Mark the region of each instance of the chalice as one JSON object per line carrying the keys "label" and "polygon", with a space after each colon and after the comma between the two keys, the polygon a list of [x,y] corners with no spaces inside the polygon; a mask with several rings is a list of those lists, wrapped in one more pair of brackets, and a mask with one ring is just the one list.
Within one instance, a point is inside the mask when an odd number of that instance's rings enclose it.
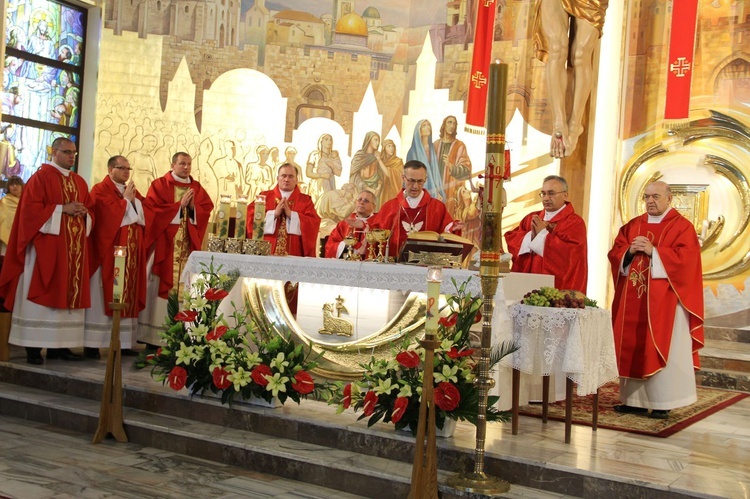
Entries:
{"label": "chalice", "polygon": [[388,242],[390,238],[391,234],[391,230],[387,229],[382,229],[382,238],[380,241],[380,254],[383,262],[388,263],[391,261],[391,257],[388,254]]}
{"label": "chalice", "polygon": [[377,241],[375,234],[375,231],[371,231],[366,233],[365,238],[368,243],[366,260],[371,261],[376,259],[375,251],[375,245]]}
{"label": "chalice", "polygon": [[353,250],[353,246],[358,242],[354,234],[350,234],[345,237],[343,241],[346,247],[346,253],[343,259],[346,260],[357,260],[356,255]]}
{"label": "chalice", "polygon": [[375,240],[378,244],[377,255],[375,259],[376,262],[383,262],[385,258],[384,254],[385,244],[389,235],[390,235],[390,231],[383,229],[374,229],[372,232]]}

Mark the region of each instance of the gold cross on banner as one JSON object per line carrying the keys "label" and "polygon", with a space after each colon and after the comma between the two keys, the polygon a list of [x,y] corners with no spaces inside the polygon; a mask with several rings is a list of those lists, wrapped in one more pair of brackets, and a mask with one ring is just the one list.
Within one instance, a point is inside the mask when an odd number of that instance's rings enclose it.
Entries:
{"label": "gold cross on banner", "polygon": [[679,57],[676,62],[670,64],[670,71],[675,73],[676,77],[684,77],[691,67],[691,63],[687,59],[686,57]]}
{"label": "gold cross on banner", "polygon": [[477,71],[472,75],[471,79],[473,84],[474,84],[475,88],[479,89],[487,83],[487,79],[481,71]]}

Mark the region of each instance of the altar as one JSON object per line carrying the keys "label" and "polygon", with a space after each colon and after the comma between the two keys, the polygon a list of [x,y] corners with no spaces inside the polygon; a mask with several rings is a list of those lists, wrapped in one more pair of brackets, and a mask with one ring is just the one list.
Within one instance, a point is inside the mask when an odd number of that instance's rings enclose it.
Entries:
{"label": "altar", "polygon": [[[285,256],[265,256],[204,252],[192,252],[183,272],[183,282],[189,282],[190,278],[212,264],[214,268],[222,267],[221,273],[238,272],[241,277],[226,302],[245,303],[257,323],[309,346],[320,357],[318,374],[333,378],[352,379],[361,376],[359,364],[369,361],[371,356],[387,356],[399,342],[422,335],[426,310],[427,268],[421,266]],[[528,291],[553,284],[553,276],[510,273],[501,278],[494,299],[493,330],[508,322],[507,304],[518,300]],[[459,286],[466,282],[466,291],[481,296],[479,272],[460,269],[444,269],[442,292],[450,294],[454,289],[453,280]],[[297,314],[292,313],[286,300],[284,286],[286,282],[299,283]],[[345,313],[337,314],[337,304],[339,310],[346,309]]]}

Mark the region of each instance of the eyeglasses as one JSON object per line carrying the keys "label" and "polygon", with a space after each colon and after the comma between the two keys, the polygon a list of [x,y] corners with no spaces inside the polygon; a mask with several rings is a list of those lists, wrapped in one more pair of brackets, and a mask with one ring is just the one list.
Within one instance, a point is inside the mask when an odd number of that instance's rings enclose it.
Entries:
{"label": "eyeglasses", "polygon": [[77,151],[73,150],[69,150],[55,149],[55,150],[67,155],[76,155],[78,154]]}
{"label": "eyeglasses", "polygon": [[403,177],[405,178],[404,179],[407,184],[414,185],[424,185],[426,181],[426,179],[418,179],[420,180]]}
{"label": "eyeglasses", "polygon": [[355,201],[362,203],[372,203],[372,201],[367,198],[360,198],[362,197],[356,199],[358,200]]}
{"label": "eyeglasses", "polygon": [[539,192],[539,198],[549,197],[553,197],[559,194],[561,194],[566,192],[568,191],[558,191],[560,192],[552,191],[543,191]]}
{"label": "eyeglasses", "polygon": [[114,166],[113,169],[121,170],[126,171],[132,171],[133,169],[134,168],[123,166]]}
{"label": "eyeglasses", "polygon": [[649,194],[645,194],[641,197],[644,201],[648,201],[649,199],[653,199],[654,201],[658,201],[660,200],[662,196],[659,194],[647,195]]}

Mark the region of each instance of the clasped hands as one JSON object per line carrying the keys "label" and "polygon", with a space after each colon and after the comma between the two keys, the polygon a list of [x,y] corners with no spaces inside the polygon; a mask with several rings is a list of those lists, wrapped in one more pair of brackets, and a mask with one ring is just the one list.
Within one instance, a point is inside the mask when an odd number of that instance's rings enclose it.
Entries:
{"label": "clasped hands", "polygon": [[531,221],[531,225],[532,239],[541,231],[548,228],[549,223],[540,218],[538,215],[533,215]]}
{"label": "clasped hands", "polygon": [[274,214],[275,218],[279,218],[283,212],[287,218],[291,218],[292,211],[289,205],[287,198],[282,198],[276,206],[274,210]]}
{"label": "clasped hands", "polygon": [[194,209],[194,199],[195,193],[193,189],[188,189],[181,199],[180,206],[182,208],[187,208]]}
{"label": "clasped hands", "polygon": [[654,246],[648,238],[644,236],[636,236],[633,240],[628,251],[632,256],[638,252],[642,252],[651,257],[653,250]]}
{"label": "clasped hands", "polygon": [[76,217],[85,217],[88,213],[87,209],[83,203],[77,201],[73,201],[63,205],[62,209],[63,213]]}

